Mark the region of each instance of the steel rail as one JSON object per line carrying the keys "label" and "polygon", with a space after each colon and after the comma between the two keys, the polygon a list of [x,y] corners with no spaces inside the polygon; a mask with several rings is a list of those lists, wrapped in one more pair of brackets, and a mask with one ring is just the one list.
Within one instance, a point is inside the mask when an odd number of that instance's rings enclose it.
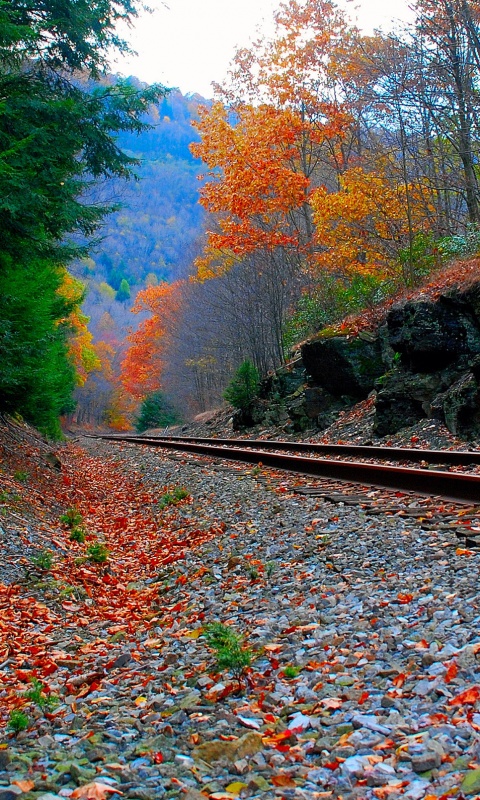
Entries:
{"label": "steel rail", "polygon": [[301,442],[278,440],[236,439],[226,438],[208,438],[185,436],[169,436],[163,435],[159,437],[141,437],[150,440],[162,439],[164,441],[181,441],[202,443],[216,445],[224,445],[228,447],[250,447],[266,449],[280,449],[284,450],[311,453],[322,453],[336,455],[350,455],[369,458],[400,460],[406,460],[416,462],[440,463],[454,465],[480,464],[480,451],[432,450],[421,450],[412,448],[347,444],[326,444],[315,442]]}
{"label": "steel rail", "polygon": [[254,464],[317,477],[327,477],[349,482],[442,497],[446,499],[472,503],[480,503],[480,476],[475,475],[434,470],[408,468],[360,462],[323,459],[269,452],[265,450],[243,449],[185,441],[129,436],[106,435],[89,435],[93,438],[179,450],[217,458]]}

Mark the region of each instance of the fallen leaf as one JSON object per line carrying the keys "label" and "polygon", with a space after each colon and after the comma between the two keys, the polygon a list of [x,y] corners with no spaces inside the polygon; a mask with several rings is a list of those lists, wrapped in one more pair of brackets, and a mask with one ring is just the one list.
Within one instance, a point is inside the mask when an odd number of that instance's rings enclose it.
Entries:
{"label": "fallen leaf", "polygon": [[202,634],[204,629],[202,628],[198,628],[183,634],[188,638],[195,639],[199,638],[201,634]]}
{"label": "fallen leaf", "polygon": [[135,705],[139,707],[141,707],[145,706],[147,702],[147,698],[144,696],[140,696],[135,699]]}
{"label": "fallen leaf", "polygon": [[334,697],[329,698],[324,698],[318,703],[326,709],[332,709],[332,710],[340,708],[344,702],[340,698]]}
{"label": "fallen leaf", "polygon": [[34,781],[30,780],[14,780],[13,779],[12,784],[18,786],[22,791],[23,792],[27,792],[31,791],[34,787],[35,785]]}
{"label": "fallen leaf", "polygon": [[276,786],[281,786],[287,788],[296,788],[296,784],[290,776],[286,774],[280,774],[271,778],[271,782]]}
{"label": "fallen leaf", "polygon": [[84,785],[73,791],[70,797],[76,799],[81,798],[85,800],[105,800],[107,794],[110,793],[123,794],[119,790],[101,782],[93,782]]}
{"label": "fallen leaf", "polygon": [[471,687],[458,695],[452,698],[447,703],[452,706],[458,706],[462,705],[467,704],[473,705],[480,697],[480,686],[476,685]]}
{"label": "fallen leaf", "polygon": [[457,556],[464,556],[469,557],[475,555],[475,551],[469,549],[458,547],[455,552]]}
{"label": "fallen leaf", "polygon": [[458,672],[458,667],[455,661],[453,661],[448,667],[444,677],[445,682],[447,683],[451,681],[457,676]]}
{"label": "fallen leaf", "polygon": [[248,785],[243,782],[239,781],[234,781],[226,787],[226,791],[231,793],[235,795],[239,795],[240,791]]}

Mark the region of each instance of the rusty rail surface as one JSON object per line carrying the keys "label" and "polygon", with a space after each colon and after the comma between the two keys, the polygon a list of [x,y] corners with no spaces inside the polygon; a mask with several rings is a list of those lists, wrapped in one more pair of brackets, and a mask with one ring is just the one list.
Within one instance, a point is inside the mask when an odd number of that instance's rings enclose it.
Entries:
{"label": "rusty rail surface", "polygon": [[[346,461],[300,456],[252,448],[259,443],[251,441],[245,450],[245,440],[220,440],[207,440],[152,437],[105,435],[89,435],[93,438],[179,450],[216,458],[238,461],[318,477],[327,477],[344,481],[403,491],[407,491],[464,502],[480,504],[480,476],[446,471],[386,465],[353,461]],[[478,458],[478,453],[462,453],[458,451],[414,451],[407,448],[384,448],[349,445],[320,445],[321,448],[328,447],[349,455],[358,454],[373,456],[373,450],[383,458],[392,459],[394,453],[402,453],[401,459],[406,459],[405,453],[421,453],[422,457],[416,460],[429,461],[431,452],[435,454],[431,461],[438,462],[438,454],[442,454],[442,462],[447,454],[462,455],[466,460],[449,463],[472,464],[471,456]],[[308,444],[292,442],[269,441],[269,446],[281,449],[284,444],[288,444],[288,449],[302,449]],[[240,442],[242,449],[236,445]],[[212,441],[216,444],[206,443]]]}
{"label": "rusty rail surface", "polygon": [[169,436],[163,435],[159,437],[141,437],[150,440],[160,438],[164,441],[180,441],[201,443],[231,447],[251,447],[269,450],[276,449],[309,453],[323,453],[328,454],[404,461],[435,463],[454,465],[461,465],[480,464],[480,451],[432,450],[423,450],[411,448],[382,446],[373,446],[349,444],[330,444],[276,440],[235,439],[231,438],[207,438],[184,436]]}

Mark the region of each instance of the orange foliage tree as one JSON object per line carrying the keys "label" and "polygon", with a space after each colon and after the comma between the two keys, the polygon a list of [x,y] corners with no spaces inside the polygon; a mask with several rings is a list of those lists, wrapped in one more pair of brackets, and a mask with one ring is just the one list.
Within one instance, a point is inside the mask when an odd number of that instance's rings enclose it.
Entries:
{"label": "orange foliage tree", "polygon": [[270,252],[281,246],[302,266],[309,263],[313,250],[313,229],[310,196],[321,171],[330,180],[338,171],[341,158],[341,146],[351,129],[353,120],[349,108],[335,88],[335,75],[340,74],[339,64],[346,59],[350,44],[350,33],[342,13],[328,0],[291,0],[275,15],[276,33],[274,40],[257,42],[251,49],[238,51],[231,73],[230,86],[217,88],[221,101],[203,111],[197,126],[202,139],[191,150],[209,166],[209,180],[201,192],[203,205],[217,216],[217,230],[208,231],[205,255],[197,261],[200,278],[206,278],[224,272],[246,254],[261,250]]}
{"label": "orange foliage tree", "polygon": [[300,134],[300,120],[292,111],[276,109],[266,105],[256,107],[245,105],[238,108],[233,121],[231,113],[220,103],[216,103],[211,110],[204,110],[197,126],[202,136],[202,142],[191,146],[195,155],[202,158],[209,166],[211,179],[201,191],[201,203],[217,216],[218,231],[209,231],[204,257],[197,260],[200,279],[208,278],[226,271],[240,258],[252,252],[298,245],[298,236],[293,227],[285,223],[290,210],[299,207],[304,203],[308,182],[304,175],[297,173],[293,167],[296,137]]}
{"label": "orange foliage tree", "polygon": [[151,285],[138,293],[132,311],[137,314],[147,313],[151,315],[141,321],[139,327],[127,337],[130,345],[122,361],[120,381],[125,391],[137,400],[142,399],[147,395],[162,388],[162,374],[164,370],[167,351],[178,319],[181,306],[181,298],[182,280],[171,284],[163,283],[156,286]]}

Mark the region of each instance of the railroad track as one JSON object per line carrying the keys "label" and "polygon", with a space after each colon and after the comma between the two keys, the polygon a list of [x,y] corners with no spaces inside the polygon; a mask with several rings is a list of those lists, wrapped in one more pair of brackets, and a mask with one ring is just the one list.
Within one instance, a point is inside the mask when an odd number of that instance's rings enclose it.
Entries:
{"label": "railroad track", "polygon": [[[106,434],[92,436],[105,440],[131,443],[189,452],[216,458],[243,462],[318,477],[331,478],[346,482],[404,491],[468,503],[480,504],[480,475],[450,472],[445,469],[412,468],[400,464],[396,466],[378,463],[378,459],[428,463],[449,466],[467,466],[480,463],[480,451],[469,452],[352,445],[330,445],[269,440],[212,439],[187,437],[166,437],[122,436]],[[340,460],[339,456],[372,459],[377,461]],[[330,458],[319,458],[318,454],[330,455]],[[310,455],[296,455],[291,453],[306,453]]]}

